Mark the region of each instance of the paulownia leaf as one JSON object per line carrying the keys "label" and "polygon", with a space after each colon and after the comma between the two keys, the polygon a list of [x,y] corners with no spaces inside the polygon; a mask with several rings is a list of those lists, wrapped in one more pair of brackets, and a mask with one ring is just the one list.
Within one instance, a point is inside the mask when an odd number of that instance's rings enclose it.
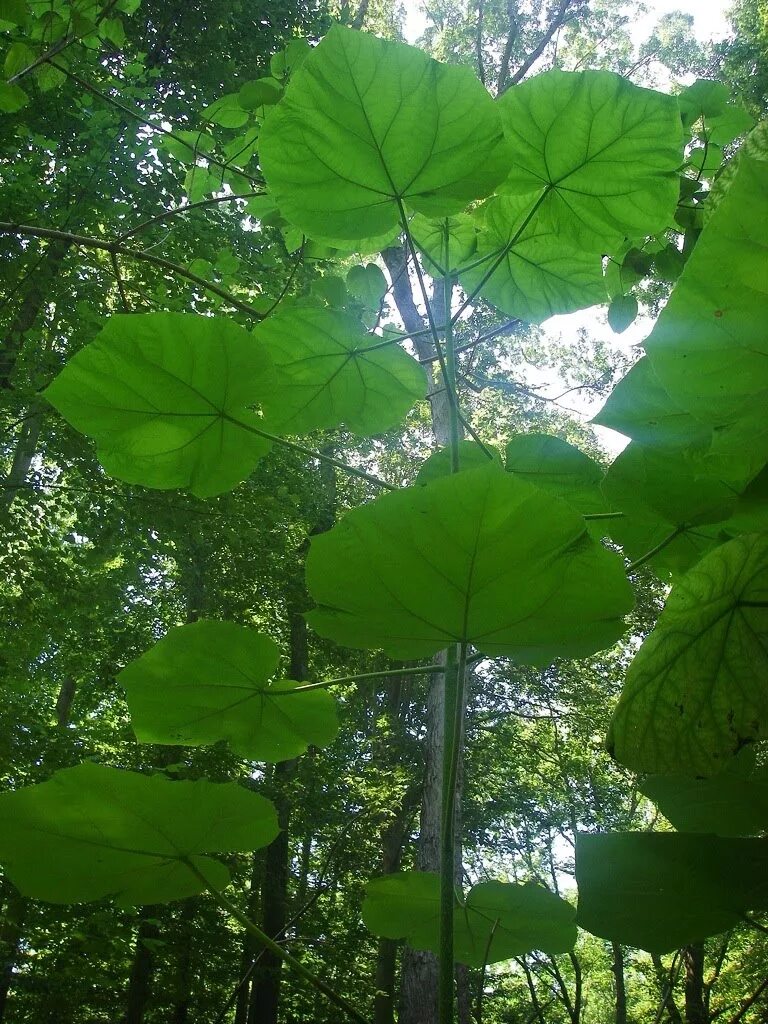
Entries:
{"label": "paulownia leaf", "polygon": [[[425,485],[436,479],[451,475],[451,448],[443,448],[433,453],[421,464],[414,483]],[[463,470],[487,467],[490,461],[487,451],[492,455],[493,460],[498,460],[500,465],[500,458],[495,449],[485,446],[486,450],[476,442],[468,440],[461,440],[458,445],[459,469]]]}
{"label": "paulownia leaf", "polygon": [[751,135],[740,152],[735,173],[701,235],[672,294],[645,346],[656,376],[677,405],[716,431],[718,450],[739,455],[752,454],[756,461],[755,472],[768,460],[768,340],[765,325],[768,297],[766,258],[768,251],[768,156],[760,149],[759,140]]}
{"label": "paulownia leaf", "polygon": [[656,775],[647,777],[640,787],[641,791],[653,801],[675,828],[682,832],[705,833],[728,837],[736,837],[760,834],[768,830],[768,777],[763,773],[752,776],[739,774],[734,771],[726,771],[707,779]]}
{"label": "paulownia leaf", "polygon": [[198,746],[226,739],[234,751],[246,758],[275,762],[299,756],[311,745],[322,747],[332,742],[338,730],[334,698],[324,689],[294,692],[299,683],[287,680],[267,682],[277,669],[279,654],[276,643],[269,637],[230,622],[202,621],[173,628],[168,634],[118,675],[125,688],[133,727],[139,742]]}
{"label": "paulownia leaf", "polygon": [[356,239],[385,232],[399,223],[399,202],[432,217],[459,213],[471,200],[487,195],[505,175],[510,157],[503,138],[496,104],[468,67],[440,65],[415,48],[337,26],[331,30],[294,75],[282,100],[269,115],[262,131],[260,161],[266,179],[284,215],[310,236]]}
{"label": "paulownia leaf", "polygon": [[265,418],[272,431],[297,433],[344,424],[359,435],[376,434],[398,424],[414,403],[426,394],[426,379],[422,367],[397,344],[380,347],[382,339],[365,331],[359,321],[347,314],[317,307],[296,307],[269,317],[253,331],[269,355],[276,371],[276,381],[264,400]]}
{"label": "paulownia leaf", "polygon": [[581,514],[599,514],[608,510],[600,488],[604,472],[599,465],[581,451],[558,437],[537,433],[515,434],[506,447],[506,470],[525,479],[539,488],[561,498]]}
{"label": "paulownia leaf", "polygon": [[643,356],[615,386],[602,409],[593,419],[593,423],[615,430],[641,443],[673,449],[690,445],[707,446],[711,439],[711,427],[696,419],[674,402],[657,378],[649,358]]}
{"label": "paulownia leaf", "polygon": [[604,71],[572,73],[553,70],[507,90],[499,100],[504,131],[512,146],[514,164],[500,190],[528,197],[530,206],[539,201],[536,219],[545,229],[570,238],[591,251],[609,251],[626,237],[639,238],[662,232],[671,221],[678,199],[677,173],[682,159],[682,128],[675,98],[633,85],[619,75]]}
{"label": "paulownia leaf", "polygon": [[522,663],[546,664],[558,656],[580,657],[612,644],[623,632],[622,616],[632,607],[632,594],[617,557],[589,537],[582,519],[566,504],[491,465],[386,495],[348,513],[332,530],[313,539],[307,563],[307,580],[311,594],[320,607],[308,614],[307,619],[320,634],[352,647],[380,648],[398,659],[428,656],[452,642],[468,642],[484,653],[507,655]]}
{"label": "paulownia leaf", "polygon": [[599,251],[576,248],[556,227],[539,216],[526,223],[531,204],[528,197],[501,196],[489,201],[484,209],[484,226],[478,235],[475,259],[479,264],[461,275],[462,285],[469,294],[477,292],[505,313],[537,324],[556,313],[565,313],[600,303],[605,299],[602,263]]}
{"label": "paulownia leaf", "polygon": [[387,281],[381,269],[375,263],[369,263],[365,266],[359,265],[353,266],[347,274],[347,286],[353,295],[368,309],[378,310],[388,289]]}
{"label": "paulownia leaf", "polygon": [[735,486],[718,477],[719,464],[710,465],[706,457],[691,449],[667,450],[632,442],[609,467],[602,487],[610,507],[625,513],[624,518],[609,522],[608,531],[632,559],[643,557],[677,531],[678,535],[649,561],[651,565],[679,572],[685,571],[718,541],[719,530],[707,528],[707,524],[717,524],[728,518],[735,506],[736,495]]}
{"label": "paulownia leaf", "polygon": [[269,441],[249,431],[260,426],[262,421],[247,409],[265,398],[273,379],[267,352],[245,330],[229,320],[177,313],[112,316],[96,339],[74,356],[44,393],[47,399],[75,428],[97,440],[99,458],[108,473],[128,482],[159,488],[185,487],[201,498],[229,490],[245,479],[270,447]]}
{"label": "paulownia leaf", "polygon": [[622,833],[603,835],[581,835],[577,837],[576,876],[579,890],[578,925],[601,937],[661,954],[701,940],[739,924],[745,912],[768,909],[768,841],[761,839],[728,839],[715,836],[655,833]]}
{"label": "paulownia leaf", "polygon": [[768,735],[768,690],[764,684],[768,671],[768,535],[744,535],[716,548],[675,584],[657,624],[633,660],[610,729],[609,744],[616,759],[639,771],[693,775],[714,775],[730,757],[746,743]]}
{"label": "paulownia leaf", "polygon": [[[478,884],[471,889],[464,902],[456,900],[454,915],[454,954],[457,961],[472,967],[480,967],[537,950],[551,954],[563,953],[573,948],[576,940],[575,909],[548,890],[533,883],[519,885],[492,881]],[[439,952],[440,887],[438,874],[424,872],[404,872],[386,876],[369,882],[362,912],[364,923],[376,935],[393,939],[405,939],[414,948]]]}
{"label": "paulownia leaf", "polygon": [[468,214],[459,214],[453,217],[435,220],[419,215],[414,216],[410,223],[410,231],[415,243],[428,260],[427,269],[435,275],[442,275],[452,270],[457,270],[470,261],[475,251],[477,243],[477,226],[474,218]]}
{"label": "paulownia leaf", "polygon": [[[171,781],[161,775],[147,776],[89,762],[56,772],[49,781],[0,795],[0,858],[9,877],[24,895],[56,903],[79,903],[113,895],[128,904],[152,904],[196,895],[209,885],[219,890],[229,884],[228,868],[204,854],[253,850],[268,845],[278,833],[276,813],[270,801],[233,783],[217,784],[206,781]],[[205,882],[194,874],[187,861],[199,871]]]}

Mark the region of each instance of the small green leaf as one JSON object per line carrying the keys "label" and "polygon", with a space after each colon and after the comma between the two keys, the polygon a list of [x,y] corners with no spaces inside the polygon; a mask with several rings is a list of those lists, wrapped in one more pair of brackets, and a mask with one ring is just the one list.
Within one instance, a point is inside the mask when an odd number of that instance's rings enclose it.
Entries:
{"label": "small green leaf", "polygon": [[675,584],[657,624],[633,660],[610,729],[608,744],[617,760],[638,771],[693,775],[712,775],[746,743],[768,736],[768,693],[764,684],[768,671],[768,535],[744,535],[716,548]]}
{"label": "small green leaf", "polygon": [[125,29],[122,21],[119,17],[103,19],[99,25],[99,34],[102,39],[113,44],[116,48],[123,48],[126,38]]}
{"label": "small green leaf", "polygon": [[232,93],[223,96],[203,109],[201,116],[205,121],[230,129],[238,128],[247,123],[249,115],[240,104],[238,94]]}
{"label": "small green leaf", "polygon": [[636,298],[631,295],[620,295],[613,299],[608,309],[607,318],[610,326],[614,333],[621,334],[634,322],[638,313],[638,304]]}
{"label": "small green leaf", "polygon": [[7,113],[14,113],[26,106],[28,102],[28,97],[22,88],[14,84],[9,84],[4,82],[0,82],[0,111]]}
{"label": "small green leaf", "polygon": [[754,118],[742,106],[728,106],[722,113],[715,117],[707,118],[704,125],[706,134],[709,140],[714,144],[721,147],[730,144],[737,138],[742,136],[751,131],[755,124]]}
{"label": "small green leaf", "polygon": [[308,588],[320,607],[306,617],[319,634],[351,647],[380,648],[398,659],[430,656],[451,642],[470,642],[482,653],[506,655],[526,664],[547,664],[556,657],[579,657],[610,645],[623,633],[622,617],[632,606],[632,595],[618,558],[590,538],[582,519],[567,505],[491,464],[386,495],[348,513],[331,531],[313,538],[307,563]]}
{"label": "small green leaf", "polygon": [[185,177],[184,186],[190,203],[197,203],[207,196],[222,189],[222,179],[220,171],[194,164],[188,171]]}
{"label": "small green leaf", "polygon": [[377,349],[381,339],[366,332],[355,318],[345,313],[317,307],[300,307],[278,312],[264,321],[253,332],[271,358],[276,370],[276,381],[264,401],[265,417],[271,431],[297,433],[343,425],[363,436],[380,432],[399,423],[403,416],[426,391],[426,378],[418,363],[395,343]]}
{"label": "small green leaf", "polygon": [[17,41],[10,46],[6,54],[4,61],[4,72],[6,77],[9,78],[31,65],[35,61],[35,56],[32,50],[23,42]]}
{"label": "small green leaf", "polygon": [[210,134],[200,131],[175,130],[173,136],[163,135],[158,139],[157,146],[167,152],[173,157],[183,163],[194,163],[198,155],[205,155],[211,153],[215,147],[215,141]]}
{"label": "small green leaf", "polygon": [[[481,967],[537,950],[550,954],[564,953],[573,948],[576,940],[575,912],[573,907],[548,890],[534,883],[514,884],[491,881],[478,884],[469,891],[465,902],[456,901],[454,913],[454,951],[456,960],[471,967]],[[440,888],[438,875],[425,872],[403,872],[389,875],[369,882],[362,912],[364,923],[375,935],[395,939],[406,939],[411,947],[439,953]]]}
{"label": "small green leaf", "polygon": [[44,393],[48,401],[77,429],[96,439],[102,464],[109,473],[125,481],[160,488],[186,487],[202,498],[230,489],[247,477],[258,460],[269,451],[270,443],[249,431],[262,423],[248,408],[263,399],[273,381],[267,352],[242,328],[227,319],[174,313],[112,316],[97,338],[74,356]]}
{"label": "small green leaf", "polygon": [[244,83],[238,94],[238,103],[243,110],[250,111],[265,106],[275,105],[281,97],[283,90],[279,82],[270,78],[263,78]]}
{"label": "small green leaf", "polygon": [[[208,781],[171,781],[161,775],[148,776],[90,763],[56,772],[50,781],[0,795],[0,860],[13,883],[26,896],[55,903],[80,903],[117,895],[123,903],[141,905],[179,899],[200,893],[207,885],[220,890],[230,882],[227,867],[205,854],[251,851],[268,845],[278,833],[276,813],[270,801],[233,783],[215,784]],[[205,883],[190,870],[189,862],[201,873]]]}
{"label": "small green leaf", "polygon": [[202,621],[174,628],[140,658],[123,669],[118,678],[125,687],[134,730],[139,742],[198,746],[226,739],[235,752],[249,759],[276,762],[299,756],[311,746],[327,746],[336,737],[337,725],[334,698],[324,689],[293,693],[299,683],[286,680],[268,683],[280,660],[277,646],[271,638],[230,622]]}
{"label": "small green leaf", "polygon": [[10,27],[17,26],[22,26],[26,23],[27,17],[27,5],[26,0],[0,0],[0,29],[5,30],[4,22]]}
{"label": "small green leaf", "polygon": [[655,269],[661,277],[668,281],[673,282],[677,280],[685,267],[686,257],[674,244],[669,243],[661,252],[657,254],[654,260]]}
{"label": "small green leaf", "polygon": [[347,288],[367,309],[378,310],[388,289],[388,283],[382,271],[376,264],[370,263],[364,266],[357,265],[352,267],[347,274]]}
{"label": "small green leaf", "polygon": [[499,100],[504,128],[514,153],[512,169],[499,190],[526,197],[529,209],[538,203],[536,218],[542,229],[569,239],[598,253],[621,242],[625,237],[640,238],[665,230],[678,200],[677,175],[682,156],[682,132],[676,99],[633,85],[619,75],[605,71],[565,72],[554,69],[507,90]]}
{"label": "small green leaf", "polygon": [[599,514],[608,510],[600,488],[603,477],[603,470],[597,463],[573,446],[558,437],[537,433],[515,434],[506,447],[506,469],[539,488],[561,498],[581,514]]}
{"label": "small green leaf", "polygon": [[263,128],[260,157],[263,173],[284,215],[311,237],[355,240],[386,232],[398,225],[401,202],[431,217],[459,213],[469,201],[487,195],[505,174],[508,158],[495,103],[468,67],[440,65],[415,48],[335,25],[292,77],[282,101],[269,113]]}
{"label": "small green leaf", "polygon": [[458,269],[469,262],[477,247],[477,225],[474,217],[467,214],[459,214],[453,217],[440,220],[433,220],[421,215],[415,215],[410,222],[410,230],[415,243],[426,256],[437,274]]}
{"label": "small green leaf", "polygon": [[726,108],[730,95],[728,88],[723,83],[712,80],[698,79],[680,93],[677,98],[681,114],[685,123],[691,125],[703,117],[707,118],[719,116]]}
{"label": "small green leaf", "polygon": [[676,950],[738,925],[747,911],[768,909],[768,841],[760,839],[729,839],[706,835],[632,833],[577,836],[576,875],[579,891],[577,923],[597,936],[658,953]]}
{"label": "small green leaf", "polygon": [[[415,480],[416,484],[425,485],[438,478],[449,476],[452,472],[451,465],[451,448],[443,448],[430,455],[420,466]],[[461,471],[469,469],[487,467],[491,461],[485,449],[474,441],[466,440],[461,440],[458,445],[459,467]],[[497,451],[491,447],[492,459],[500,463],[500,457]]]}

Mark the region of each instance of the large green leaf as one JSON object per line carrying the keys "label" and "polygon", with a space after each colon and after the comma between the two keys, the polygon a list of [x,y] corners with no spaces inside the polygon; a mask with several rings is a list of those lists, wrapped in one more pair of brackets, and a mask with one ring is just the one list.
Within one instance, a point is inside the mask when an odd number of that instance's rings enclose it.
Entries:
{"label": "large green leaf", "polygon": [[764,327],[768,308],[768,276],[765,265],[768,254],[768,157],[756,143],[747,142],[740,152],[731,182],[709,219],[672,294],[645,346],[656,376],[676,404],[697,419],[712,426],[717,433],[717,449],[741,456],[753,454],[756,472],[768,458],[768,336]]}
{"label": "large green leaf", "polygon": [[489,201],[484,210],[483,227],[478,236],[475,259],[479,264],[460,276],[466,292],[477,292],[503,312],[537,324],[555,314],[569,312],[605,301],[605,289],[600,252],[571,245],[557,226],[538,216],[526,224],[530,203],[527,197],[501,196]]}
{"label": "large green leaf", "polygon": [[410,231],[415,243],[426,257],[427,261],[426,268],[434,277],[460,268],[471,261],[477,245],[477,225],[474,217],[468,214],[459,214],[454,217],[437,220],[427,218],[422,215],[415,215],[410,222]]}
{"label": "large green leaf", "polygon": [[254,760],[279,761],[298,756],[311,745],[325,746],[335,738],[337,726],[334,698],[324,689],[295,692],[298,683],[285,680],[269,683],[279,664],[278,647],[271,638],[230,622],[201,621],[171,629],[166,636],[118,675],[126,690],[133,728],[140,742],[197,746],[227,739],[235,752]]}
{"label": "large green leaf", "polygon": [[[57,772],[49,781],[0,795],[0,859],[9,877],[25,896],[57,903],[77,903],[114,895],[129,904],[149,904],[182,898],[199,893],[208,885],[220,890],[230,882],[227,867],[204,854],[253,850],[268,845],[278,833],[276,813],[270,801],[233,783],[217,784],[206,781],[171,781],[161,775],[147,776],[89,762]],[[205,883],[190,869],[189,862],[202,874]]]}
{"label": "large green leaf", "polygon": [[618,760],[639,771],[693,775],[712,775],[745,743],[768,735],[768,691],[765,682],[768,672],[768,534],[740,536],[709,553],[675,585],[656,626],[633,660],[610,728],[609,745]]}
{"label": "large green leaf", "polygon": [[504,129],[514,153],[512,170],[500,190],[528,197],[530,207],[539,200],[537,218],[546,228],[600,253],[628,237],[639,238],[662,231],[670,224],[678,199],[677,173],[682,159],[682,128],[675,98],[634,86],[621,76],[603,71],[572,73],[553,70],[506,91],[499,101]]}
{"label": "large green leaf", "polygon": [[112,316],[96,339],[74,356],[43,394],[75,428],[96,439],[99,457],[107,472],[127,482],[160,488],[187,488],[202,498],[231,489],[249,475],[258,459],[269,451],[269,442],[249,431],[261,425],[261,420],[247,408],[263,400],[273,380],[268,355],[245,330],[229,320],[177,313]]}
{"label": "large green leaf", "polygon": [[604,471],[597,463],[571,444],[556,436],[537,433],[515,434],[508,443],[506,450],[506,470],[525,479],[539,488],[561,498],[582,514],[600,514],[608,510],[600,489]]}
{"label": "large green leaf", "polygon": [[[482,447],[477,442],[470,440],[460,440],[457,447],[459,470],[487,467],[490,461],[500,461],[500,456],[496,450],[487,446]],[[415,483],[425,485],[436,479],[451,475],[452,454],[450,447],[440,449],[434,452],[421,464],[415,479]]]}
{"label": "large green leaf", "polygon": [[430,655],[452,642],[467,641],[486,654],[504,654],[524,663],[545,664],[560,656],[583,656],[613,643],[623,632],[622,616],[630,609],[633,598],[617,557],[589,538],[582,519],[571,507],[491,464],[387,495],[348,513],[331,531],[313,539],[307,563],[307,584],[319,608],[309,613],[308,621],[322,634],[350,647],[381,648],[394,657],[412,658]]}
{"label": "large green leaf", "polygon": [[595,935],[662,954],[699,941],[739,924],[745,913],[768,908],[768,841],[760,839],[730,839],[703,835],[636,833],[622,833],[603,835],[580,835],[577,839],[576,876],[579,889],[578,924]]}
{"label": "large green leaf", "polygon": [[[756,835],[768,831],[768,777],[764,771],[747,774],[732,769],[706,779],[656,775],[647,777],[641,785],[641,791],[653,801],[678,831],[703,833],[729,837]],[[745,748],[735,762],[752,749]]]}
{"label": "large green leaf", "polygon": [[333,28],[294,75],[281,102],[269,114],[262,130],[260,156],[262,170],[283,214],[309,235],[353,240],[385,232],[398,222],[400,202],[432,217],[459,213],[471,200],[487,195],[505,175],[510,161],[495,103],[468,67],[439,65],[417,49],[337,26]]}
{"label": "large green leaf", "polygon": [[269,317],[253,332],[271,357],[278,378],[264,402],[265,419],[272,431],[299,433],[344,425],[361,435],[378,433],[399,423],[414,403],[426,394],[426,380],[423,368],[396,343],[381,348],[382,338],[366,332],[357,319],[345,313],[317,307],[296,307]]}
{"label": "large green leaf", "polygon": [[609,522],[608,531],[632,559],[643,557],[676,533],[673,541],[663,547],[650,561],[652,565],[680,572],[686,570],[717,542],[719,531],[706,524],[718,524],[727,519],[735,507],[736,497],[735,485],[719,477],[720,464],[713,464],[694,449],[667,450],[633,441],[608,468],[603,487],[609,506],[626,514],[624,518]]}
{"label": "large green leaf", "polygon": [[693,445],[700,447],[708,446],[711,440],[712,432],[709,425],[696,419],[674,402],[666,390],[661,386],[648,357],[642,357],[617,384],[599,413],[592,419],[593,423],[615,430],[641,443],[671,449]]}
{"label": "large green leaf", "polygon": [[[464,901],[456,901],[454,913],[454,954],[457,961],[472,967],[480,967],[537,950],[551,954],[563,953],[573,948],[576,940],[575,909],[548,890],[533,883],[519,885],[492,881],[478,884],[471,889]],[[402,872],[375,879],[369,883],[362,913],[364,923],[375,935],[395,939],[405,938],[412,947],[439,953],[440,884],[438,874],[424,872]]]}

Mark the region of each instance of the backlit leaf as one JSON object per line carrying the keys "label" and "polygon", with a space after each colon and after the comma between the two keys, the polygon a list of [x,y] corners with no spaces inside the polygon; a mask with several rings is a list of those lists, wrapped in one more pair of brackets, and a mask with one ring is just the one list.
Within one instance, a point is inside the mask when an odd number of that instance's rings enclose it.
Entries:
{"label": "backlit leaf", "polygon": [[264,402],[266,420],[272,431],[298,433],[344,425],[362,435],[377,433],[397,424],[416,401],[426,394],[426,378],[420,365],[396,344],[375,348],[383,339],[367,333],[355,318],[345,313],[317,307],[298,307],[273,314],[252,332],[270,356],[276,371],[276,380]]}
{"label": "backlit leaf", "polygon": [[515,434],[506,447],[506,466],[507,470],[548,492],[562,499],[582,514],[599,514],[608,510],[600,488],[603,475],[603,469],[585,454],[559,437],[536,433]]}
{"label": "backlit leaf", "polygon": [[126,688],[133,728],[140,742],[197,746],[227,740],[235,752],[252,760],[279,761],[303,754],[310,745],[325,746],[333,740],[337,730],[335,700],[323,689],[292,693],[299,684],[288,680],[268,681],[275,673],[279,659],[278,647],[271,638],[230,622],[200,621],[174,628],[152,648],[124,669],[117,677]]}
{"label": "backlit leaf", "polygon": [[579,891],[577,923],[597,936],[662,954],[699,941],[739,924],[747,911],[768,909],[768,841],[761,839],[728,839],[710,835],[619,833],[604,835],[581,835],[577,837],[576,874]]}
{"label": "backlit leaf", "polygon": [[[253,850],[268,845],[278,832],[275,809],[268,800],[233,783],[217,784],[206,781],[171,781],[161,775],[145,775],[86,762],[57,772],[49,781],[0,795],[0,859],[9,877],[25,896],[57,903],[78,903],[113,895],[128,904],[149,904],[182,898],[202,892],[207,884],[219,890],[229,884],[228,868],[205,854]],[[198,879],[186,862],[190,861],[206,880]]]}
{"label": "backlit leaf", "polygon": [[229,320],[175,313],[112,316],[97,338],[74,356],[44,393],[49,402],[77,429],[97,440],[99,459],[109,473],[125,481],[160,488],[184,487],[203,498],[232,488],[247,477],[258,460],[271,448],[268,440],[249,432],[262,422],[248,407],[262,400],[272,381],[268,355],[243,328]]}
{"label": "backlit leaf", "polygon": [[408,658],[430,655],[452,642],[467,641],[486,654],[503,654],[523,663],[546,664],[558,656],[579,657],[613,644],[623,630],[622,617],[632,605],[631,591],[616,556],[591,539],[580,516],[564,503],[492,465],[466,471],[385,496],[351,511],[330,531],[313,539],[307,563],[308,588],[320,607],[308,614],[307,619],[320,634],[350,647],[380,648],[395,657]]}
{"label": "backlit leaf", "polygon": [[260,156],[262,170],[283,214],[309,235],[353,239],[384,233],[398,224],[400,201],[431,217],[459,213],[469,201],[487,195],[504,176],[509,161],[495,103],[469,68],[441,65],[412,47],[335,25],[294,74],[283,98],[268,116],[263,129]]}
{"label": "backlit leaf", "polygon": [[514,153],[512,169],[500,190],[527,197],[530,205],[540,202],[536,217],[544,229],[567,236],[594,251],[621,242],[624,237],[639,238],[660,232],[669,225],[678,199],[677,174],[682,157],[682,132],[676,99],[632,84],[620,76],[606,71],[567,72],[552,70],[507,90],[499,100],[504,130]]}
{"label": "backlit leaf", "polygon": [[[537,950],[551,954],[566,952],[574,947],[576,936],[575,912],[573,907],[548,890],[534,883],[514,884],[491,881],[480,883],[472,888],[464,901],[456,901],[454,913],[454,954],[457,961],[472,967],[480,967]],[[369,882],[362,912],[364,923],[375,935],[395,939],[406,939],[413,948],[439,952],[440,887],[438,874],[424,872],[403,872],[386,876]]]}
{"label": "backlit leaf", "polygon": [[716,548],[675,584],[657,624],[633,660],[610,728],[609,745],[617,759],[635,770],[667,774],[712,775],[746,743],[768,735],[768,692],[764,683],[768,672],[768,535],[744,535]]}

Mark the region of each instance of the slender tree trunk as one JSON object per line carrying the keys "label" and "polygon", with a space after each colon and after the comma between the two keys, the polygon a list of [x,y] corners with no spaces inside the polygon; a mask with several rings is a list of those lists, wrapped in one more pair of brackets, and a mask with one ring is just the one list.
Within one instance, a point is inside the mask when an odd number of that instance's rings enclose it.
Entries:
{"label": "slender tree trunk", "polygon": [[150,997],[155,965],[155,954],[145,940],[152,942],[159,938],[159,927],[154,919],[161,908],[155,905],[142,907],[134,948],[134,952],[129,976],[124,1024],[143,1024]]}
{"label": "slender tree trunk", "polygon": [[616,1024],[627,1024],[627,1008],[624,954],[623,947],[618,942],[612,942],[612,970],[615,981],[615,1018]]}
{"label": "slender tree trunk", "polygon": [[174,1001],[170,1021],[174,1024],[188,1024],[192,995],[193,969],[194,960],[193,953],[193,924],[196,906],[195,900],[187,899],[183,904],[178,919],[173,923],[179,945],[177,957],[174,987]]}
{"label": "slender tree trunk", "polygon": [[656,954],[652,954],[651,958],[656,972],[661,994],[670,1024],[683,1024],[683,1020],[675,1001],[669,974],[665,969],[660,957]]}
{"label": "slender tree trunk", "polygon": [[43,405],[39,402],[34,402],[28,409],[19,430],[9,473],[2,485],[2,492],[0,510],[7,515],[19,494],[23,489],[33,459],[37,450],[37,444],[43,421]]}
{"label": "slender tree trunk", "polygon": [[[233,1024],[247,1024],[252,980],[256,959],[260,951],[257,941],[248,931],[243,936],[243,946],[241,960],[240,982],[236,994],[235,1016]],[[246,912],[250,919],[256,921],[260,916],[260,897],[261,893],[263,860],[261,849],[252,853],[250,888]]]}
{"label": "slender tree trunk", "polygon": [[[443,711],[445,699],[445,676],[437,673],[431,679],[427,704],[425,770],[420,820],[418,864],[420,870],[438,871],[440,866],[440,847],[443,745]],[[400,1024],[434,1024],[437,1019],[438,987],[438,960],[433,954],[405,947],[401,969]],[[406,265],[406,255],[403,248],[394,247],[384,251],[382,255],[390,275],[394,300],[407,332],[414,335],[413,342],[420,360],[429,360],[434,354],[434,341],[423,332],[427,325],[416,305]],[[449,408],[446,390],[437,384],[431,362],[424,362],[429,390],[433,434],[438,444],[445,447],[449,442]],[[444,282],[440,279],[435,281],[432,299],[435,323],[439,327],[443,324],[445,303]],[[463,775],[460,769],[457,785],[456,804],[456,836],[461,836],[460,810]],[[461,840],[457,840],[455,851],[455,868],[457,884],[462,882]],[[438,663],[445,664],[441,653]],[[466,704],[459,711],[464,716]]]}
{"label": "slender tree trunk", "polygon": [[29,905],[27,900],[6,880],[5,884],[7,891],[0,929],[0,1022],[4,1021],[15,970],[20,956],[25,921]]}
{"label": "slender tree trunk", "polygon": [[704,996],[704,948],[703,943],[697,943],[685,948],[683,955],[685,967],[685,1018],[686,1024],[708,1024],[708,1016],[705,1005]]}

